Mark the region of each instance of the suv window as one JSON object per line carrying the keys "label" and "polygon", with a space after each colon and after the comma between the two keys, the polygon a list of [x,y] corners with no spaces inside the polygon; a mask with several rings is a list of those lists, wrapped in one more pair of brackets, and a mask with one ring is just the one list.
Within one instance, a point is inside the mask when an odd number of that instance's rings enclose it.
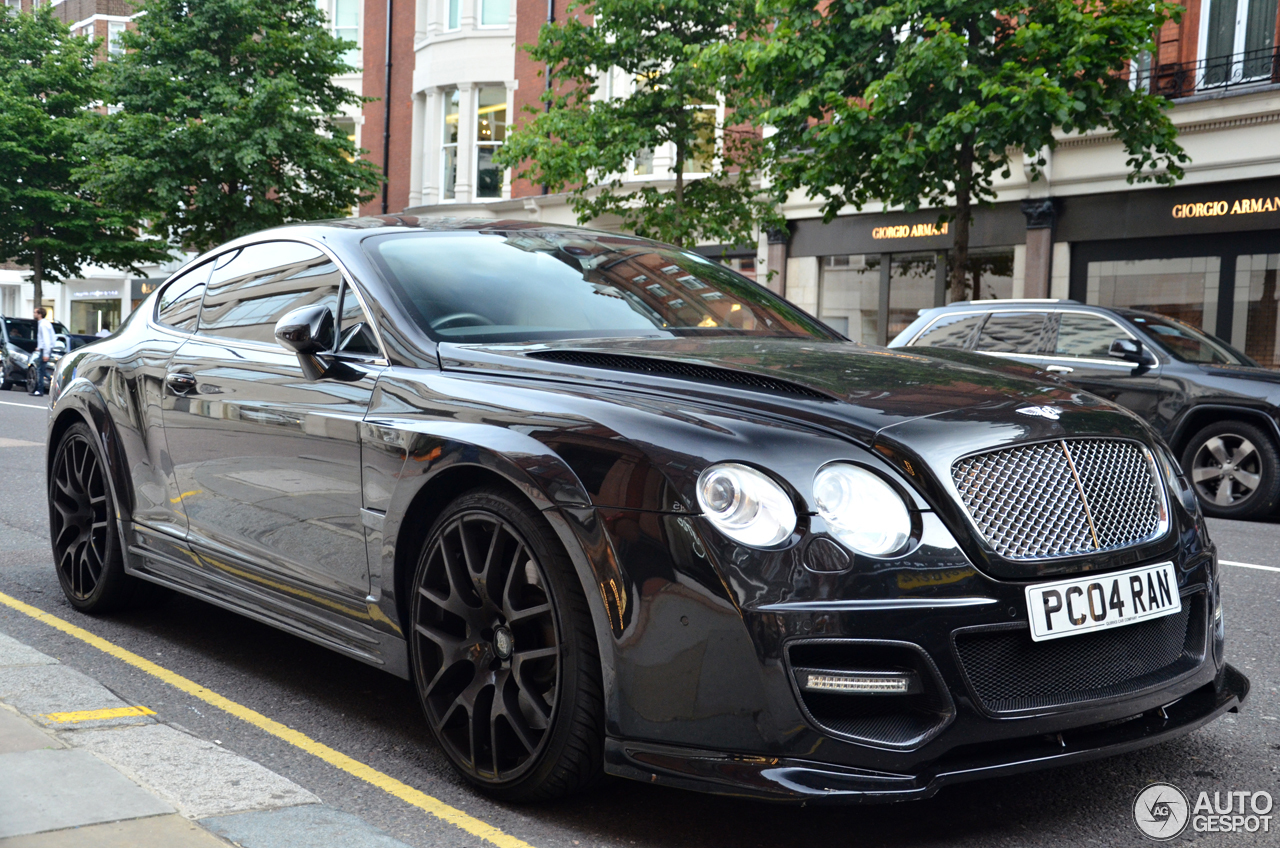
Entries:
{"label": "suv window", "polygon": [[208,276],[213,264],[211,259],[183,273],[170,282],[159,294],[156,306],[156,320],[161,323],[186,332],[194,331],[198,319],[201,301]]}
{"label": "suv window", "polygon": [[1108,359],[1112,341],[1121,338],[1134,338],[1131,334],[1109,319],[1096,315],[1076,313],[1065,313],[1060,316],[1055,355],[1062,356]]}
{"label": "suv window", "polygon": [[920,336],[912,342],[912,346],[925,346],[945,348],[965,349],[974,332],[981,323],[986,313],[956,313],[940,317]]}
{"label": "suv window", "polygon": [[[4,323],[8,342],[29,353],[34,351],[36,342],[37,320],[31,319],[4,317]],[[60,323],[53,320],[52,325],[56,334],[67,334],[67,329]]]}
{"label": "suv window", "polygon": [[334,263],[317,248],[294,242],[267,242],[247,246],[232,260],[214,270],[209,281],[199,324],[199,333],[275,346],[274,330],[277,321],[292,309],[314,304],[327,304],[336,315],[342,275]]}
{"label": "suv window", "polygon": [[990,352],[1028,354],[1040,353],[1042,332],[1046,317],[1046,313],[1032,312],[1002,312],[991,314],[983,327],[975,349],[981,352]]}

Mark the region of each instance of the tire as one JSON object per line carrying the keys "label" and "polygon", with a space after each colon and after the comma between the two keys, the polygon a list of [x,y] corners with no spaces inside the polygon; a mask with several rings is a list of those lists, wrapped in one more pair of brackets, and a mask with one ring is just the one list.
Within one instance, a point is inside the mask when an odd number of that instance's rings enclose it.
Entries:
{"label": "tire", "polygon": [[55,567],[61,587],[72,606],[84,613],[105,613],[159,597],[158,588],[125,573],[118,525],[112,493],[105,474],[106,466],[93,431],[85,423],[77,423],[67,430],[58,445],[51,468],[49,480],[50,525]]}
{"label": "tire", "polygon": [[1182,466],[1190,478],[1206,515],[1232,519],[1251,519],[1269,514],[1280,500],[1280,453],[1270,435],[1254,425],[1239,421],[1222,421],[1204,427],[1191,438],[1182,456]]}
{"label": "tire", "polygon": [[28,369],[26,384],[26,390],[29,395],[34,395],[37,390],[38,383],[34,369]]}
{"label": "tire", "polygon": [[481,488],[460,496],[436,520],[421,551],[412,589],[411,665],[419,699],[434,736],[455,769],[488,795],[504,801],[548,801],[583,791],[597,781],[603,770],[604,713],[600,662],[592,620],[580,582],[558,538],[535,508],[500,488]]}

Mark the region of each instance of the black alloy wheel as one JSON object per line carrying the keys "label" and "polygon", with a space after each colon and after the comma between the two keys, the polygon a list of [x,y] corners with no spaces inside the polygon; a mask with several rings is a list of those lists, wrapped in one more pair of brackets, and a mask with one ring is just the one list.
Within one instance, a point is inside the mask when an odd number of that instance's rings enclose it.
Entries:
{"label": "black alloy wheel", "polygon": [[58,446],[50,471],[49,484],[50,526],[55,566],[60,584],[70,603],[83,612],[104,612],[119,608],[149,593],[149,585],[125,574],[112,493],[94,434],[84,423],[71,426]]}
{"label": "black alloy wheel", "polygon": [[469,780],[493,796],[506,800],[545,800],[570,794],[592,783],[602,770],[603,713],[598,652],[584,594],[560,543],[537,511],[500,489],[481,489],[461,497],[435,522],[416,570],[413,593],[411,650],[416,689],[434,735],[453,765]]}
{"label": "black alloy wheel", "polygon": [[1257,517],[1270,513],[1280,498],[1280,454],[1270,436],[1254,425],[1236,421],[1224,421],[1207,426],[1194,435],[1184,452],[1182,463],[1196,491],[1205,514],[1216,517],[1241,519]]}

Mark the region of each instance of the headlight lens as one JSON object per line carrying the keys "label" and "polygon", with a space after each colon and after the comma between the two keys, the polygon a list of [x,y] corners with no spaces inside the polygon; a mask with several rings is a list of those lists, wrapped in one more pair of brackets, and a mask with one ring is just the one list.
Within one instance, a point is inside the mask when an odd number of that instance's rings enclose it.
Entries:
{"label": "headlight lens", "polygon": [[911,519],[906,505],[898,493],[886,482],[877,475],[860,467],[846,463],[835,463],[822,468],[815,477],[814,495],[818,512],[834,536],[855,551],[874,556],[890,554],[904,547],[911,534]]}
{"label": "headlight lens", "polygon": [[29,357],[26,353],[19,351],[13,351],[11,354],[15,362],[24,367],[29,363]]}
{"label": "headlight lens", "polygon": [[764,474],[750,467],[736,463],[722,463],[706,469],[699,478],[697,489],[698,502],[706,518],[730,539],[750,547],[770,547],[788,539],[795,529],[797,517],[790,497],[778,484]]}

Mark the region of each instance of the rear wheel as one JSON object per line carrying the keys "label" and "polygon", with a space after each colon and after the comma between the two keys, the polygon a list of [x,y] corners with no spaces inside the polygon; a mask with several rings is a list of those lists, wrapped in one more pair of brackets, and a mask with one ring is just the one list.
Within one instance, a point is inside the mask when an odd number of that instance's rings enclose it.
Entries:
{"label": "rear wheel", "polygon": [[600,664],[590,615],[582,588],[557,537],[536,510],[501,489],[485,488],[461,496],[436,520],[422,552],[413,582],[411,652],[416,688],[430,727],[449,760],[466,778],[492,796],[505,800],[550,800],[587,788],[601,774],[603,761],[603,708]]}
{"label": "rear wheel", "polygon": [[78,422],[67,431],[59,444],[50,470],[49,493],[51,537],[56,570],[61,587],[72,606],[81,611],[94,613],[112,611],[139,599],[157,594],[149,585],[125,573],[114,504],[103,461],[93,433],[87,425]]}
{"label": "rear wheel", "polygon": [[1236,421],[1224,421],[1207,426],[1194,435],[1184,451],[1182,464],[1190,478],[1206,514],[1215,517],[1241,519],[1258,517],[1270,513],[1280,499],[1280,454],[1270,436],[1254,425]]}

